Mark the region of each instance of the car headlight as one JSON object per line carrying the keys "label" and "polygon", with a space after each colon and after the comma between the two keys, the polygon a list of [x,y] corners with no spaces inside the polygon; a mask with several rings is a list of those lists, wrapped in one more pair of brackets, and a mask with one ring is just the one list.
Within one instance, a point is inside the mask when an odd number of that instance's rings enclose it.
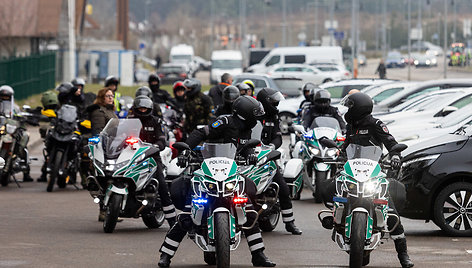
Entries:
{"label": "car headlight", "polygon": [[434,155],[430,155],[422,157],[415,158],[407,161],[403,162],[402,167],[406,167],[409,166],[413,164],[417,164],[423,166],[428,166],[434,163],[434,161],[441,155],[439,154],[432,154]]}
{"label": "car headlight", "polygon": [[334,157],[337,153],[338,149],[334,148],[331,148],[327,150],[326,154],[330,157]]}
{"label": "car headlight", "polygon": [[430,65],[431,61],[430,63],[430,60],[426,60],[426,65]]}
{"label": "car headlight", "polygon": [[310,147],[310,152],[315,156],[319,155],[320,154],[320,150],[318,148],[314,147]]}
{"label": "car headlight", "polygon": [[417,61],[416,59],[414,62],[415,65],[418,65],[419,63],[418,59]]}

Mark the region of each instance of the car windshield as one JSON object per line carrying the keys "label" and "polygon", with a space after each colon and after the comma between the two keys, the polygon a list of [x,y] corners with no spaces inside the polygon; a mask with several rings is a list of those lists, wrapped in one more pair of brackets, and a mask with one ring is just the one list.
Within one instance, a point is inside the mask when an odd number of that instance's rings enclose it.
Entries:
{"label": "car windshield", "polygon": [[301,95],[301,89],[304,85],[303,80],[299,79],[293,79],[275,78],[274,81],[277,85],[281,92],[284,96],[295,97]]}
{"label": "car windshield", "polygon": [[372,97],[374,103],[377,103],[382,101],[391,96],[404,89],[403,87],[400,87],[396,88],[391,88],[383,91]]}
{"label": "car windshield", "polygon": [[162,66],[160,70],[158,71],[163,72],[172,73],[176,73],[184,71],[184,67],[180,66]]}
{"label": "car windshield", "polygon": [[339,71],[336,67],[326,66],[316,66],[316,68],[323,72]]}
{"label": "car windshield", "polygon": [[313,129],[319,127],[326,127],[330,128],[335,129],[339,132],[340,132],[340,128],[339,123],[335,118],[331,117],[319,116],[314,119],[310,127],[310,129]]}
{"label": "car windshield", "polygon": [[204,143],[201,151],[203,158],[206,159],[216,157],[223,157],[227,158],[234,159],[236,154],[236,147],[234,144],[230,143]]}
{"label": "car windshield", "polygon": [[187,55],[183,54],[181,55],[172,55],[172,61],[181,62],[186,62],[191,61],[192,57],[191,55]]}
{"label": "car windshield", "polygon": [[126,146],[126,140],[129,138],[139,139],[139,135],[142,127],[141,121],[135,118],[131,119],[122,119],[112,118],[107,124],[100,134],[100,139],[102,142],[104,151],[107,158],[117,158],[121,152]]}
{"label": "car windshield", "polygon": [[212,60],[212,68],[221,69],[232,69],[241,68],[242,66],[242,61],[240,60]]}
{"label": "car windshield", "polygon": [[449,114],[443,118],[438,121],[439,126],[437,127],[442,128],[447,128],[453,126],[457,124],[472,117],[472,105],[468,105],[456,111]]}
{"label": "car windshield", "polygon": [[441,95],[433,95],[427,96],[423,95],[422,97],[421,95],[409,100],[403,103],[396,106],[389,111],[394,112],[396,112],[404,110],[413,109],[416,107],[414,106],[424,103],[429,103],[435,101]]}
{"label": "car windshield", "polygon": [[363,146],[356,144],[352,144],[351,142],[346,149],[346,153],[348,160],[361,158],[364,159],[369,159],[375,161],[379,161],[380,158],[382,154],[382,150],[380,147],[376,146]]}

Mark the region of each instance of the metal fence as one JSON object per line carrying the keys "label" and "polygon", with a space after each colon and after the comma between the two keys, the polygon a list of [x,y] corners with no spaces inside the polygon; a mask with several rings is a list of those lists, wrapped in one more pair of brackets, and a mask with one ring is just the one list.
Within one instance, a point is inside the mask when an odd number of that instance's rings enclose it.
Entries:
{"label": "metal fence", "polygon": [[0,85],[10,85],[15,91],[15,99],[21,100],[27,98],[32,95],[40,93],[55,87],[55,74],[56,68],[55,53],[45,53],[23,57],[17,57],[4,59],[0,59]]}

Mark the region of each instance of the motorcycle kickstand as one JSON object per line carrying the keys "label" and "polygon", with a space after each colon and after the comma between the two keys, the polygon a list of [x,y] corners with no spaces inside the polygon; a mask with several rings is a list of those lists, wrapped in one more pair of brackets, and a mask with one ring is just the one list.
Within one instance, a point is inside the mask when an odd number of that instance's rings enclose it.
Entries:
{"label": "motorcycle kickstand", "polygon": [[22,188],[21,187],[19,183],[18,180],[17,180],[15,175],[10,175],[14,178],[13,179],[15,182],[18,188]]}

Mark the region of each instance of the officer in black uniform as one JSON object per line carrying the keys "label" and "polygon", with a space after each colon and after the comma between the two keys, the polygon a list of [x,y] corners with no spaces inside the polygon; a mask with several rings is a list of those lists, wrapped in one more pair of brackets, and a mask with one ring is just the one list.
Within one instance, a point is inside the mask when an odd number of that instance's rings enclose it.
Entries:
{"label": "officer in black uniform", "polygon": [[[142,127],[140,134],[140,139],[145,142],[154,144],[158,146],[160,150],[164,149],[166,145],[165,135],[164,134],[158,117],[152,115],[153,109],[153,102],[149,97],[141,95],[135,98],[133,105],[133,115],[141,121]],[[176,220],[176,215],[175,208],[170,197],[167,185],[164,177],[162,163],[159,154],[153,157],[157,163],[157,169],[155,173],[157,179],[159,183],[158,189],[162,204],[165,216],[170,226],[173,226]]]}
{"label": "officer in black uniform", "polygon": [[[138,88],[135,94],[135,98],[139,96],[146,96],[153,100],[153,93],[151,89],[145,86],[141,86],[143,87]],[[162,118],[162,112],[160,107],[158,103],[157,102],[153,102],[153,108],[152,115],[157,117]]]}
{"label": "officer in black uniform", "polygon": [[240,92],[239,89],[234,86],[227,86],[223,91],[222,96],[224,103],[220,105],[218,105],[215,111],[215,116],[227,115],[231,115],[232,113],[232,108],[233,102],[240,96]]}
{"label": "officer in black uniform", "polygon": [[346,126],[341,114],[337,108],[330,105],[331,101],[331,95],[326,89],[320,89],[322,90],[317,90],[313,97],[312,106],[304,113],[303,118],[303,125],[306,129],[310,129],[313,121],[316,117],[323,116],[332,117],[336,119],[339,123],[341,129],[344,134],[346,131]]}
{"label": "officer in black uniform", "polygon": [[169,103],[167,102],[173,103],[173,100],[171,96],[166,90],[160,89],[160,79],[158,75],[153,73],[149,75],[148,80],[149,87],[152,91],[153,95],[152,100],[157,103]]}
{"label": "officer in black uniform", "polygon": [[305,98],[300,104],[298,109],[302,109],[304,106],[309,105],[312,103],[312,100],[317,90],[320,90],[320,88],[314,84],[310,82],[307,82],[302,88],[302,92]]}
{"label": "officer in black uniform", "polygon": [[[264,88],[259,91],[257,98],[260,101],[264,108],[265,112],[265,116],[262,122],[263,127],[261,137],[262,144],[271,145],[275,149],[279,148],[282,144],[282,133],[280,129],[280,121],[277,107],[280,101],[284,99],[283,95],[280,92],[270,88]],[[279,186],[279,197],[281,208],[283,222],[285,223],[285,229],[295,235],[301,235],[302,231],[294,224],[295,219],[293,214],[292,203],[290,197],[290,191],[282,175],[278,169],[273,179]]]}
{"label": "officer in black uniform", "polygon": [[[217,120],[201,129],[194,130],[187,139],[186,142],[190,148],[194,148],[204,140],[210,140],[211,142],[230,143],[237,145],[244,144],[251,136],[251,130],[256,124],[258,119],[264,115],[264,111],[262,106],[258,101],[251,97],[247,96],[242,96],[233,103],[233,114],[218,117]],[[175,224],[169,231],[160,249],[161,255],[158,263],[159,267],[168,267],[179,245],[192,225],[192,221],[189,214],[182,214],[179,218],[179,224]],[[263,251],[265,249],[260,230],[257,224],[252,228],[244,231],[252,256],[252,265],[258,267],[274,267],[276,264],[270,261],[265,255]],[[250,179],[246,179],[246,191],[251,200],[255,197],[256,189],[255,185]],[[186,166],[188,159],[185,155],[180,155],[178,161],[179,166]],[[248,162],[254,163],[258,160],[256,155],[249,153],[247,156]],[[248,219],[247,225],[251,225],[254,220],[252,213],[247,215]],[[192,208],[188,201],[183,212],[189,212]],[[247,208],[252,210],[252,204],[248,203]]]}
{"label": "officer in black uniform", "polygon": [[[374,118],[371,114],[373,107],[373,101],[367,94],[360,92],[345,96],[341,104],[349,108],[348,112],[344,115],[347,122],[347,128],[346,139],[343,145],[342,150],[344,151],[350,143],[366,146],[375,145],[380,147],[384,144],[389,152],[397,143],[394,137],[390,134],[386,125],[381,120]],[[415,266],[411,260],[407,252],[407,243],[403,226],[400,221],[398,226],[389,234],[394,241],[395,247],[401,264],[403,268]],[[400,168],[401,162],[399,154],[394,154],[391,158],[391,165],[394,170]],[[387,224],[390,230],[395,224],[397,220],[392,217],[387,220]],[[392,198],[389,201],[389,208],[393,209],[394,213],[398,215],[393,203]]]}

